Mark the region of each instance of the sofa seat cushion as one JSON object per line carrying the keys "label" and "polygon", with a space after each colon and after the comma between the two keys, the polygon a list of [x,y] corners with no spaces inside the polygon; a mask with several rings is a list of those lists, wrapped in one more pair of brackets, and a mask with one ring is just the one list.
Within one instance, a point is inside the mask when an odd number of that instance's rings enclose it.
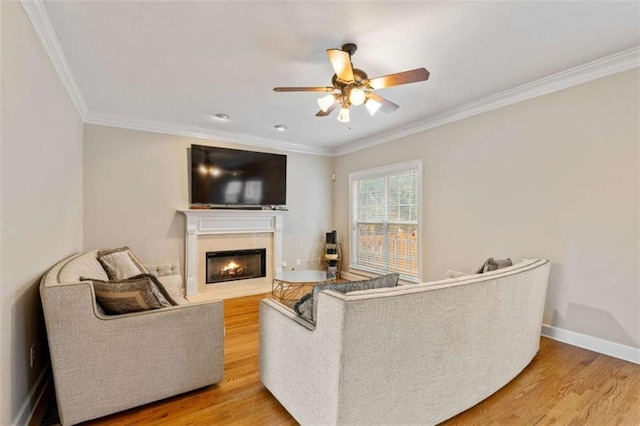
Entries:
{"label": "sofa seat cushion", "polygon": [[317,301],[319,293],[324,290],[332,290],[342,293],[346,293],[354,291],[367,290],[377,288],[394,287],[398,284],[399,276],[398,272],[370,279],[364,280],[341,283],[330,283],[317,285],[313,287],[313,291],[305,295],[298,300],[294,306],[294,311],[303,318],[313,323],[317,322]]}

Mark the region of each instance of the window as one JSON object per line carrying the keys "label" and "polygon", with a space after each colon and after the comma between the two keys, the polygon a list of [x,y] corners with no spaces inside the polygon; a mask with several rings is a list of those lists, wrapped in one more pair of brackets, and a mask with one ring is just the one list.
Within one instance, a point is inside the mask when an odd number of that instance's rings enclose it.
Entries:
{"label": "window", "polygon": [[352,227],[351,248],[351,268],[383,274],[399,271],[402,279],[416,282],[420,280],[420,203],[421,161],[413,161],[380,168],[350,173],[350,215]]}

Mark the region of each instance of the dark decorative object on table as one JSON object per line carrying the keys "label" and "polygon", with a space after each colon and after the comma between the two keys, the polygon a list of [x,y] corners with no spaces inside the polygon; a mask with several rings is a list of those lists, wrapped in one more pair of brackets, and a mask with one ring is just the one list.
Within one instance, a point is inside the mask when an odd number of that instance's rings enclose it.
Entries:
{"label": "dark decorative object on table", "polygon": [[339,278],[339,273],[341,257],[341,250],[339,245],[337,241],[337,232],[338,231],[334,230],[326,233],[326,241],[325,245],[323,249],[324,252],[321,259],[325,270],[336,275],[336,278]]}

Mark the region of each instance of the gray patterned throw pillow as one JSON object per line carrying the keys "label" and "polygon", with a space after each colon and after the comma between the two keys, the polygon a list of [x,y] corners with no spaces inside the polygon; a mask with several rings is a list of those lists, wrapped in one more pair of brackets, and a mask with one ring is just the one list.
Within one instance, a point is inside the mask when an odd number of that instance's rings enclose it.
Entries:
{"label": "gray patterned throw pillow", "polygon": [[112,315],[144,311],[177,305],[162,284],[158,281],[156,277],[150,274],[141,274],[130,278],[118,281],[105,281],[81,277],[80,280],[85,281],[92,281],[97,302],[105,313]]}
{"label": "gray patterned throw pillow", "polygon": [[504,259],[499,259],[489,258],[484,262],[482,266],[475,271],[476,274],[479,274],[496,270],[508,267],[513,266],[512,260],[510,258]]}
{"label": "gray patterned throw pillow", "polygon": [[394,273],[383,276],[365,280],[340,283],[332,283],[317,285],[313,287],[313,291],[301,297],[294,306],[294,311],[304,319],[315,324],[317,316],[317,299],[320,292],[324,290],[331,290],[346,294],[353,291],[366,290],[376,288],[395,287],[399,279],[399,273]]}

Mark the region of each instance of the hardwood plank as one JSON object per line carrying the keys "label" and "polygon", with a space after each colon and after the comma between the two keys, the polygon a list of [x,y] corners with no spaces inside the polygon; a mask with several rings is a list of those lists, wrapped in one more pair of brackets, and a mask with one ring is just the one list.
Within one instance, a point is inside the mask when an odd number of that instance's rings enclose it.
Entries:
{"label": "hardwood plank", "polygon": [[[468,410],[444,422],[443,425],[533,425],[537,426],[560,425],[640,425],[640,366],[542,337],[539,352],[528,367],[518,376],[495,394]],[[202,425],[225,424],[296,425],[295,421],[260,382],[258,372],[258,303],[269,294],[225,300],[225,380],[221,383],[89,422],[96,425]]]}

